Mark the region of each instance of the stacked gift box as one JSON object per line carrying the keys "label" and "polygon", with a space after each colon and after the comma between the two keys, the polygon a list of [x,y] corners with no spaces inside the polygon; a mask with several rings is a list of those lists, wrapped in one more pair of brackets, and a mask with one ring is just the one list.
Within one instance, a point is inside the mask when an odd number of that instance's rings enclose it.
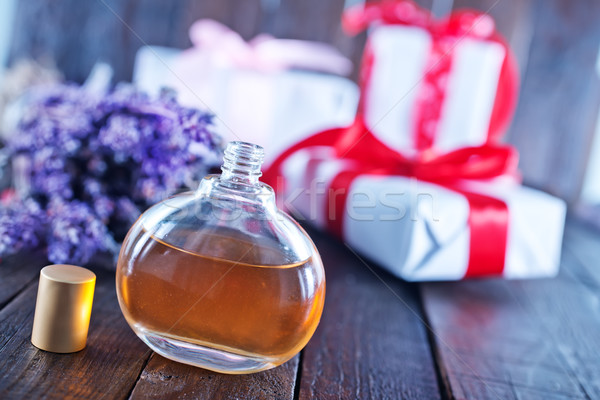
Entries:
{"label": "stacked gift box", "polygon": [[517,99],[518,73],[512,52],[497,32],[492,17],[472,10],[459,11],[439,20],[409,1],[388,1],[350,8],[344,15],[345,28],[352,33],[369,28],[369,33],[361,69],[361,97],[354,122],[347,127],[325,130],[309,137],[284,151],[265,174],[265,180],[276,188],[287,207],[294,215],[336,235],[347,244],[399,277],[410,281],[445,280],[493,276],[524,278],[555,276],[558,271],[566,206],[563,201],[542,192],[521,186],[517,167],[518,155],[515,149],[500,141],[509,126]]}

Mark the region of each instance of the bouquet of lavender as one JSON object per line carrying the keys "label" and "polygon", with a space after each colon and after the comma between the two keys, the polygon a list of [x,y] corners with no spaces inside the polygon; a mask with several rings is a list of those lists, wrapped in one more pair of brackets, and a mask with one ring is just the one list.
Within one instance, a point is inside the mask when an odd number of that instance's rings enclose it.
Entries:
{"label": "bouquet of lavender", "polygon": [[185,186],[189,187],[220,161],[221,151],[220,138],[211,131],[211,114],[180,106],[171,92],[163,92],[158,99],[152,99],[130,86],[119,86],[111,92],[100,94],[75,85],[55,85],[38,89],[31,94],[17,130],[10,135],[4,150],[12,161],[15,188],[5,191],[0,201],[0,257],[22,250],[45,246],[50,262],[86,264],[97,253],[109,252],[116,254],[127,230],[144,209]]}

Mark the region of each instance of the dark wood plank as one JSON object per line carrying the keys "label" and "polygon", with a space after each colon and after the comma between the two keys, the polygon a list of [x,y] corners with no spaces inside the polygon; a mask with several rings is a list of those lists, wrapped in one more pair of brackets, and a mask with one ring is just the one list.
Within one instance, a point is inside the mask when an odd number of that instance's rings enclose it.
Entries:
{"label": "dark wood plank", "polygon": [[572,219],[565,229],[563,252],[567,253],[569,257],[576,264],[574,268],[563,269],[564,275],[570,277],[593,290],[600,291],[600,229],[587,225],[582,222]]}
{"label": "dark wood plank", "polygon": [[44,0],[33,0],[25,2],[18,2],[15,18],[9,60],[13,61],[25,57],[33,57],[37,59],[51,59],[65,75],[67,79],[82,82],[87,77],[96,61],[107,61],[114,67],[116,80],[128,79],[131,75],[135,54],[130,51],[134,42],[139,48],[139,41],[133,37],[128,30],[114,15],[113,11],[127,21],[127,2],[111,0],[86,1],[70,0],[55,2]]}
{"label": "dark wood plank", "polygon": [[326,268],[327,289],[324,313],[319,328],[303,352],[299,399],[341,399],[380,398],[429,399],[440,398],[434,365],[425,327],[421,319],[421,311],[416,287],[391,276],[378,268],[365,265],[349,250],[329,237],[311,230],[310,233],[319,249]]}
{"label": "dark wood plank", "polygon": [[85,3],[69,0],[56,4],[47,0],[32,0],[18,4],[9,60],[14,61],[22,57],[51,58],[69,80],[81,82],[86,78],[95,62],[104,60],[114,67],[116,81],[131,79],[135,54],[139,47],[146,44],[185,48],[191,45],[188,35],[188,29],[195,20],[202,18],[210,18],[222,22],[241,34],[245,39],[249,39],[261,32],[271,33],[278,37],[289,37],[333,43],[358,64],[364,42],[364,35],[354,38],[347,37],[341,30],[341,16],[344,0],[327,1],[307,0],[301,2],[285,0],[273,2],[275,7],[270,7],[259,0],[226,0],[216,1],[176,0],[167,2],[160,0],[130,0],[126,1],[100,0]]}
{"label": "dark wood plank", "polygon": [[10,256],[0,261],[0,310],[12,299],[20,292],[25,289],[26,285],[32,282],[38,278],[40,269],[47,264],[45,257],[39,252],[24,253],[17,256]]}
{"label": "dark wood plank", "polygon": [[131,399],[174,399],[183,398],[206,399],[292,399],[293,397],[298,365],[298,356],[296,356],[282,366],[255,374],[241,375],[226,375],[174,362],[154,353],[147,366],[142,373],[132,393]]}
{"label": "dark wood plank", "polygon": [[526,182],[558,195],[572,203],[576,200],[580,192],[591,142],[596,122],[600,100],[600,84],[596,71],[596,61],[600,39],[600,2],[587,1],[579,2],[564,0],[536,0],[535,7],[536,17],[527,68],[522,85],[521,96],[514,123],[509,135],[509,141],[517,146],[522,156],[520,165]]}
{"label": "dark wood plank", "polygon": [[118,307],[113,274],[105,271],[98,271],[96,288],[87,347],[82,351],[71,354],[56,354],[39,350],[30,343],[30,339],[37,289],[37,281],[31,284],[0,312],[0,398],[19,399],[50,398],[71,399],[96,399],[100,398],[117,399],[127,397],[147,360],[151,352],[135,335],[127,325]]}
{"label": "dark wood plank", "polygon": [[[557,278],[525,281],[508,281],[497,279],[448,283],[430,283],[422,285],[424,306],[435,335],[436,352],[448,389],[454,397],[468,399],[501,399],[600,398],[600,316],[598,309],[600,294],[597,288],[586,284],[582,274],[593,274],[597,283],[600,270],[584,269],[580,260],[575,258],[573,251],[563,251],[561,274]],[[593,242],[598,242],[599,235],[595,232]],[[590,262],[597,263],[597,254]],[[564,247],[568,249],[571,245],[567,242]],[[570,241],[572,236],[568,235],[565,240]]]}
{"label": "dark wood plank", "polygon": [[331,0],[327,1],[317,0],[305,0],[301,1],[291,0],[279,0],[279,6],[263,16],[261,28],[277,37],[286,38],[291,38],[329,43],[336,47],[354,63],[354,70],[351,79],[358,80],[359,67],[366,38],[365,33],[352,37],[344,33],[341,26],[341,16],[345,5],[345,0]]}
{"label": "dark wood plank", "polygon": [[66,0],[59,3],[46,0],[33,0],[18,3],[9,60],[13,62],[24,57],[33,57],[39,59],[52,59],[68,80],[83,82],[97,61],[108,62],[114,69],[116,81],[131,80],[136,51],[142,46],[147,44],[186,48],[191,44],[188,35],[188,29],[195,20],[202,18],[212,18],[223,22],[242,34],[247,39],[257,34],[261,16],[260,0],[247,0],[240,2],[234,0],[212,1],[177,0],[172,1],[152,0],[130,0],[126,1],[102,0],[83,2],[76,0]]}
{"label": "dark wood plank", "polygon": [[[189,26],[196,20],[202,18],[210,18],[222,22],[237,32],[246,40],[250,39],[259,33],[259,27],[262,11],[261,0],[246,0],[242,1],[234,0],[206,1],[187,0],[188,5],[186,9],[187,14],[182,21],[184,26]],[[153,0],[156,3],[161,0]]]}
{"label": "dark wood plank", "polygon": [[305,1],[281,0],[280,5],[274,17],[274,34],[279,37],[283,37],[296,38],[304,40],[321,41],[327,42],[331,41],[340,28],[341,22],[341,15],[344,5],[344,0],[335,0],[327,1],[311,0]]}

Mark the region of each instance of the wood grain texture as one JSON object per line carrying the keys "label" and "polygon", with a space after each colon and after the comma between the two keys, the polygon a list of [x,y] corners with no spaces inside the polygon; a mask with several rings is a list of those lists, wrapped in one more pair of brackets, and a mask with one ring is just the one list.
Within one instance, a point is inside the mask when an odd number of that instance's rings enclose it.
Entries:
{"label": "wood grain texture", "polygon": [[154,353],[131,394],[131,399],[179,399],[184,398],[221,400],[230,399],[274,399],[289,400],[293,399],[298,363],[298,356],[293,357],[290,361],[276,368],[258,373],[246,375],[226,375],[174,362]]}
{"label": "wood grain texture", "polygon": [[344,7],[345,0],[330,0],[326,1],[316,0],[279,0],[279,7],[266,15],[261,25],[263,29],[277,37],[292,38],[329,43],[336,47],[354,63],[352,78],[357,81],[362,52],[366,39],[365,33],[355,36],[348,36],[341,28],[341,17]]}
{"label": "wood grain texture", "polygon": [[[328,287],[325,312],[319,328],[300,358],[296,357],[282,367],[256,375],[236,376],[222,375],[175,363],[156,355],[145,365],[150,352],[126,325],[117,306],[112,273],[99,272],[88,346],[84,351],[69,355],[58,355],[37,350],[29,342],[37,282],[32,282],[0,312],[0,398],[124,398],[131,392],[132,398],[261,398],[292,399],[295,392],[299,398],[439,398],[436,374],[414,285],[402,282],[373,267],[373,272],[344,247],[322,234],[310,231],[326,262]],[[570,221],[566,230],[561,273],[558,278],[527,281],[484,280],[463,282],[430,283],[421,285],[427,318],[433,329],[434,350],[448,397],[470,399],[531,399],[600,398],[600,319],[597,314],[600,301],[600,272],[598,265],[599,232]],[[296,376],[299,362],[302,368]]]}
{"label": "wood grain texture", "polygon": [[27,253],[10,256],[0,261],[0,309],[25,288],[27,284],[31,283],[39,278],[39,270],[48,264],[40,252]]}
{"label": "wood grain texture", "polygon": [[[319,0],[308,0],[301,2],[282,1],[281,6],[269,11],[260,0],[230,0],[208,1],[182,0],[167,1],[157,0],[97,0],[83,3],[76,0],[68,0],[58,3],[45,0],[31,0],[18,5],[10,57],[12,61],[23,57],[52,58],[68,80],[83,82],[97,61],[104,61],[113,66],[116,81],[131,80],[135,54],[140,47],[147,44],[186,48],[192,45],[188,36],[188,29],[194,21],[203,18],[210,18],[224,23],[242,35],[247,40],[263,31],[277,36],[313,39],[332,43],[336,41],[346,44],[343,49],[358,60],[363,47],[351,45],[354,41],[341,33],[340,16],[344,0],[323,2]],[[304,16],[311,22],[307,26]]]}
{"label": "wood grain texture", "polygon": [[454,397],[468,399],[533,399],[600,398],[600,321],[598,310],[600,295],[597,286],[600,271],[597,267],[600,238],[597,232],[587,233],[578,232],[595,243],[596,255],[586,261],[594,264],[595,270],[583,264],[570,249],[573,235],[567,236],[560,275],[556,278],[524,281],[486,280],[449,283],[430,283],[422,285],[424,307],[435,333],[436,354],[449,390]]}
{"label": "wood grain texture", "polygon": [[[352,399],[375,398],[431,399],[440,398],[434,365],[427,338],[426,329],[421,320],[421,312],[415,286],[401,281],[375,267],[370,271],[350,250],[320,233],[310,231],[326,266],[327,289],[324,313],[319,328],[303,352],[299,399]],[[375,274],[384,280],[384,284]]]}
{"label": "wood grain texture", "polygon": [[527,183],[558,195],[573,204],[579,195],[600,103],[600,83],[596,70],[596,61],[600,39],[600,3],[591,1],[545,0],[535,0],[535,23],[526,72],[522,84],[521,97],[509,139],[521,153],[520,167]]}
{"label": "wood grain texture", "polygon": [[115,16],[113,12],[127,20],[128,2],[113,0],[100,0],[83,2],[76,0],[68,0],[57,2],[42,0],[33,0],[25,2],[18,2],[16,11],[10,56],[11,61],[26,57],[32,57],[40,59],[48,58],[53,61],[69,80],[81,82],[87,77],[94,64],[99,61],[109,62],[115,70],[116,78],[120,80],[131,76],[131,69],[135,55],[132,51],[134,38],[127,29]]}
{"label": "wood grain texture", "polygon": [[600,228],[587,225],[583,222],[577,220],[571,219],[565,228],[563,252],[573,261],[575,267],[569,268],[564,268],[562,272],[563,276],[568,277],[586,286],[593,291],[600,292]]}
{"label": "wood grain texture", "polygon": [[0,312],[0,398],[19,399],[53,398],[62,399],[117,399],[127,397],[150,354],[149,350],[135,335],[127,325],[118,308],[114,282],[114,274],[101,271],[97,274],[97,281],[87,346],[83,351],[70,354],[58,354],[42,351],[34,347],[30,341],[37,290],[37,282],[31,284]]}

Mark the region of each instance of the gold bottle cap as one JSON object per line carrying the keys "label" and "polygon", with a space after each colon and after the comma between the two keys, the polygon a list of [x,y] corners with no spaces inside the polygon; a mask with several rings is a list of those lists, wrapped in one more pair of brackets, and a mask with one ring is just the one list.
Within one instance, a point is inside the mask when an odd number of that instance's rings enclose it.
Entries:
{"label": "gold bottle cap", "polygon": [[95,274],[87,269],[72,265],[57,264],[44,267],[41,271],[31,340],[32,344],[43,350],[59,353],[69,353],[82,350],[86,345],[89,324],[96,278]]}

